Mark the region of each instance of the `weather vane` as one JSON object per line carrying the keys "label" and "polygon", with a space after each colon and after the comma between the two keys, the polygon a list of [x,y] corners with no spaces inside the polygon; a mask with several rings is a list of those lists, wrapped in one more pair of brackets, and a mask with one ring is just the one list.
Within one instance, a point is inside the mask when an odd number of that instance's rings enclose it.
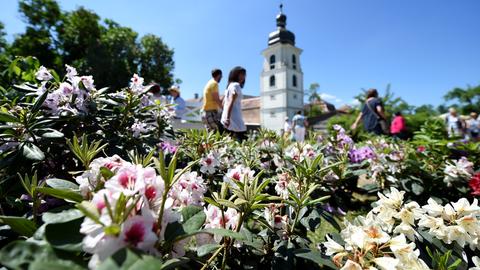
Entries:
{"label": "weather vane", "polygon": [[283,13],[283,3],[281,3],[279,7],[280,7],[280,13]]}

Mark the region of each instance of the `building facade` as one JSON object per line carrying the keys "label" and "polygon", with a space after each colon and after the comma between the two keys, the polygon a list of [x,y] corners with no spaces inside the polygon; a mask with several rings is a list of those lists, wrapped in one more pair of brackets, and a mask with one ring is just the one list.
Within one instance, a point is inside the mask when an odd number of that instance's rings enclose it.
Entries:
{"label": "building facade", "polygon": [[261,126],[264,128],[278,131],[282,129],[286,117],[292,118],[297,111],[302,110],[304,106],[303,99],[304,95],[303,88],[303,73],[301,67],[300,57],[302,50],[295,46],[295,35],[286,28],[286,22],[287,18],[281,9],[276,19],[277,30],[269,34],[268,47],[262,53],[264,59],[263,64],[263,68],[260,78],[260,116]]}

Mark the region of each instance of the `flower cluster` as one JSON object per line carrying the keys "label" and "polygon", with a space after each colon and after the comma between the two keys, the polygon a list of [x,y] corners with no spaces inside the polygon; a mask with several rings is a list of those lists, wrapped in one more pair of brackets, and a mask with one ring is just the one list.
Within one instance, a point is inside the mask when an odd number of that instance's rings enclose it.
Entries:
{"label": "flower cluster", "polygon": [[306,159],[313,159],[318,155],[314,149],[312,145],[306,143],[302,144],[303,143],[299,143],[293,145],[286,149],[285,154],[285,156],[289,158],[294,161],[301,162]]}
{"label": "flower cluster", "polygon": [[473,169],[474,164],[467,159],[466,157],[463,157],[458,160],[448,161],[447,162],[447,163],[444,170],[445,175],[444,182],[449,186],[451,186],[453,182],[465,180],[467,180],[471,178],[474,172],[474,167]]}
{"label": "flower cluster", "polygon": [[299,184],[294,181],[290,177],[289,173],[286,172],[279,175],[278,174],[278,179],[275,186],[275,190],[278,195],[283,199],[285,199],[285,200],[289,198],[289,189],[292,190],[297,190],[298,185]]}
{"label": "flower cluster", "polygon": [[404,203],[404,191],[399,191],[392,187],[389,194],[379,194],[380,199],[376,202],[376,206],[364,217],[357,217],[352,223],[346,222],[346,228],[341,231],[341,237],[345,244],[341,245],[328,236],[324,244],[327,256],[333,256],[334,263],[339,267],[343,265],[343,269],[428,269],[427,265],[419,258],[419,251],[415,249],[415,241],[422,238],[418,231],[422,230],[448,244],[455,242],[462,247],[468,244],[471,250],[480,249],[479,241],[480,237],[480,208],[476,199],[471,204],[464,198],[443,206],[437,203],[433,199],[429,199],[427,205],[421,207],[415,202]]}
{"label": "flower cluster", "polygon": [[204,194],[207,190],[207,186],[202,177],[195,172],[190,172],[182,175],[179,179],[172,187],[169,194],[170,198],[174,199],[173,205],[177,207],[182,207],[190,205],[201,206],[203,205]]}
{"label": "flower cluster", "polygon": [[224,177],[224,181],[232,185],[233,186],[237,186],[235,182],[243,182],[248,181],[248,180],[253,178],[255,171],[254,171],[249,168],[242,165],[237,165],[235,168],[229,169]]}
{"label": "flower cluster", "polygon": [[350,162],[355,163],[360,163],[366,160],[375,158],[375,153],[370,146],[364,146],[359,148],[358,149],[354,147],[353,148],[349,150],[348,157],[349,155]]}
{"label": "flower cluster", "polygon": [[[154,244],[164,239],[165,229],[169,223],[180,221],[181,217],[179,210],[186,205],[202,205],[206,188],[201,178],[194,172],[183,174],[173,186],[163,202],[165,190],[165,182],[156,172],[154,168],[137,165],[127,162],[116,156],[105,158],[98,158],[91,162],[90,169],[76,179],[85,197],[92,200],[82,202],[83,209],[89,213],[82,224],[80,232],[84,234],[83,245],[84,251],[93,255],[89,263],[89,268],[95,268],[101,262],[123,247],[132,247],[154,255],[160,255]],[[175,254],[181,256],[184,252],[180,245],[172,247]]]}
{"label": "flower cluster", "polygon": [[448,244],[456,241],[462,248],[468,243],[471,250],[480,249],[480,208],[476,199],[475,198],[471,205],[466,198],[462,198],[456,202],[453,202],[443,206],[432,199],[428,199],[428,204],[422,207],[426,212],[426,214],[422,216],[419,222],[419,226],[427,229],[430,234]]}
{"label": "flower cluster", "polygon": [[[208,207],[204,208],[204,213],[206,214],[205,229],[214,229],[216,228],[233,230],[237,229],[238,224],[239,220],[239,213],[234,208],[229,208],[225,211],[223,211],[219,208],[213,205],[208,205]],[[197,235],[197,242],[198,246],[215,242],[219,243],[223,237],[218,235],[213,236],[209,234],[202,233]]]}
{"label": "flower cluster", "polygon": [[[49,109],[49,114],[58,115],[63,112],[67,112],[75,115],[79,113],[87,113],[88,111],[87,105],[92,91],[95,91],[94,81],[92,76],[78,76],[76,69],[70,66],[66,65],[66,81],[61,83],[58,88],[49,93],[48,93],[43,105]],[[37,92],[40,95],[47,91],[45,82],[54,78],[45,67],[41,66],[36,74],[36,78],[43,82]]]}

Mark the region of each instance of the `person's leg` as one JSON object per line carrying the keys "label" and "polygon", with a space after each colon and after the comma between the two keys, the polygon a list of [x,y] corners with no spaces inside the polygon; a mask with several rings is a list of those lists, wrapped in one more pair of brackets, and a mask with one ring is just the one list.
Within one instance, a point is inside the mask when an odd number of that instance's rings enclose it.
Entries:
{"label": "person's leg", "polygon": [[305,135],[306,131],[305,127],[299,127],[299,142],[304,142],[305,139]]}

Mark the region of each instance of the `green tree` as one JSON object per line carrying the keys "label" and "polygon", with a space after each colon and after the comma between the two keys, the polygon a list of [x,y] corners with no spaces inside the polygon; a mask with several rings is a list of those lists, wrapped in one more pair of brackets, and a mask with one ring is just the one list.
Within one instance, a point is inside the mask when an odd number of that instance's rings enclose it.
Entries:
{"label": "green tree", "polygon": [[82,7],[81,7],[76,10],[65,14],[62,21],[61,26],[58,33],[62,48],[63,54],[63,62],[76,67],[82,74],[89,74],[93,72],[92,68],[97,60],[97,55],[100,48],[100,43],[102,34],[105,30],[103,26],[100,25],[100,18],[97,14]]}
{"label": "green tree", "polygon": [[157,82],[162,88],[167,88],[173,84],[173,76],[172,72],[174,68],[173,53],[174,53],[166,44],[162,42],[161,38],[150,34],[141,38],[140,45],[140,73],[144,77],[146,82]]}
{"label": "green tree", "polygon": [[27,25],[26,32],[18,36],[17,37],[10,48],[12,55],[27,56],[34,56],[38,58],[42,64],[51,67],[59,68],[63,64],[59,53],[58,52],[58,41],[55,39],[57,28],[61,20],[62,14],[59,6],[55,0],[21,0],[19,3],[19,11],[21,14],[23,20]]}
{"label": "green tree", "polygon": [[109,86],[113,88],[120,88],[127,85],[131,76],[135,73],[138,73],[139,55],[139,49],[136,41],[138,36],[138,34],[130,28],[121,26],[117,23],[111,20],[105,20],[107,27],[102,34],[100,42],[101,43],[100,48],[97,52],[94,62],[90,63],[93,69],[94,69],[92,74],[94,75],[97,83],[102,86]]}
{"label": "green tree", "polygon": [[134,73],[138,73],[145,78],[146,82],[155,82],[160,84],[163,88],[167,88],[174,83],[173,76],[174,65],[173,52],[160,38],[154,35],[147,35],[139,39],[138,33],[128,27],[124,27],[109,19],[103,21],[96,13],[82,7],[70,12],[63,12],[55,0],[19,0],[19,11],[26,26],[25,32],[17,36],[11,46],[6,45],[3,33],[3,24],[0,24],[0,54],[8,46],[7,53],[1,57],[2,63],[6,63],[7,56],[13,59],[14,56],[36,56],[42,65],[62,71],[65,63],[77,68],[80,73],[93,75],[98,88],[108,86],[114,89],[125,87]]}
{"label": "green tree", "polygon": [[465,89],[461,88],[455,88],[449,91],[443,98],[447,101],[455,101],[459,102],[458,108],[462,114],[467,114],[473,111],[480,112],[480,85],[473,87],[469,86]]}
{"label": "green tree", "polygon": [[6,52],[5,51],[7,47],[7,42],[5,38],[6,34],[6,32],[4,30],[4,25],[1,21],[0,24],[0,53]]}

